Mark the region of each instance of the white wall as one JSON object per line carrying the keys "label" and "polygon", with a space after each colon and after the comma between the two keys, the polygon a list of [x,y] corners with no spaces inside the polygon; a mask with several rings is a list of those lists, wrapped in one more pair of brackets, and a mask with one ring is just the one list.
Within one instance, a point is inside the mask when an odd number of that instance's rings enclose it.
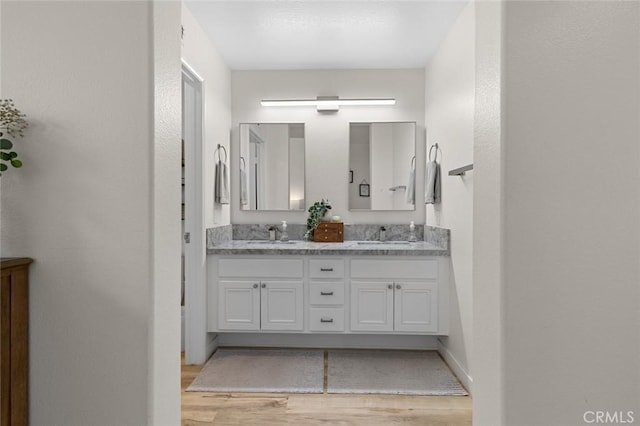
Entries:
{"label": "white wall", "polygon": [[472,274],[473,208],[473,194],[474,172],[468,172],[465,177],[447,176],[449,170],[473,163],[474,134],[475,89],[475,3],[470,2],[463,10],[441,45],[436,55],[427,66],[425,74],[425,109],[428,147],[437,142],[442,151],[438,156],[441,166],[442,204],[427,206],[427,224],[451,229],[451,316],[449,337],[441,339],[444,354],[448,357],[448,361],[469,387],[471,379],[470,353],[473,335],[473,308],[472,304],[473,286]]}
{"label": "white wall", "polygon": [[503,187],[504,145],[502,132],[503,96],[502,82],[503,76],[503,1],[487,2],[480,1],[475,3],[476,12],[475,51],[476,56],[475,71],[476,76],[473,159],[474,163],[473,226],[473,287],[479,290],[473,292],[473,337],[472,341],[473,377],[473,425],[504,425],[504,317],[503,242],[504,202]]}
{"label": "white wall", "polygon": [[[231,216],[234,223],[279,223],[282,219],[294,223],[306,223],[307,212],[252,212],[239,210],[238,179],[235,172],[238,166],[238,123],[261,122],[304,122],[306,145],[306,196],[307,206],[322,198],[328,198],[333,205],[332,214],[341,216],[345,223],[408,223],[412,220],[422,224],[425,216],[423,203],[417,203],[417,211],[389,212],[348,212],[348,188],[349,122],[402,121],[417,121],[417,158],[424,158],[424,70],[410,70],[286,71],[233,71],[232,76],[232,99],[233,135]],[[314,98],[319,95],[338,95],[344,98],[396,97],[396,106],[356,107],[343,107],[336,114],[320,114],[312,107],[268,108],[260,106],[260,99]],[[417,179],[419,191],[423,191],[423,170]]]}
{"label": "white wall", "polygon": [[[199,25],[184,3],[182,9],[182,25],[184,32],[182,43],[182,60],[203,80],[204,96],[204,145],[203,149],[204,159],[204,183],[203,187],[204,209],[204,224],[205,228],[230,224],[230,214],[229,205],[214,204],[214,180],[215,164],[218,158],[216,151],[218,143],[226,148],[228,166],[231,154],[229,145],[231,116],[230,109],[231,98],[230,91],[230,72],[215,47]],[[204,323],[198,319],[203,318],[206,312],[206,280],[198,281],[187,287],[186,300],[186,324],[187,334],[185,363],[204,363],[212,347]],[[202,276],[206,277],[205,265],[196,265]],[[230,176],[238,168],[228,167]]]}
{"label": "white wall", "polygon": [[[19,148],[25,167],[2,175],[1,256],[32,256],[30,295],[30,423],[36,425],[140,424],[177,424],[179,420],[179,311],[180,253],[179,32],[179,9],[174,2],[155,6],[144,2],[2,2],[2,98],[11,97],[28,116],[31,126]],[[162,93],[154,102],[154,87]]]}
{"label": "white wall", "polygon": [[[182,49],[182,58],[204,81],[205,114],[204,147],[205,174],[204,185],[205,227],[211,227],[224,225],[230,223],[230,212],[229,205],[215,204],[213,200],[214,175],[216,156],[214,161],[214,152],[219,144],[223,145],[230,155],[231,101],[231,74],[229,69],[222,59],[216,47],[199,25],[186,5],[182,7],[182,25],[184,29],[184,35]],[[238,171],[237,162],[232,166],[228,168],[230,175]]]}
{"label": "white wall", "polygon": [[505,111],[504,238],[505,318],[505,425],[584,425],[583,413],[588,410],[635,411],[635,422],[640,422],[640,165],[640,2],[537,2],[507,2],[505,8]]}

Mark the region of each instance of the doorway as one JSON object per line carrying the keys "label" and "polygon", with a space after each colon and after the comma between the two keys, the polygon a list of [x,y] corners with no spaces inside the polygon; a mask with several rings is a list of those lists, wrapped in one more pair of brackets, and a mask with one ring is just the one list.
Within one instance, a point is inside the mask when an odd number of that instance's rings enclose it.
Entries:
{"label": "doorway", "polygon": [[182,339],[184,343],[185,361],[192,364],[193,355],[203,343],[193,337],[206,332],[198,333],[197,327],[205,328],[196,320],[204,315],[202,298],[194,297],[195,294],[204,294],[206,282],[206,245],[204,220],[203,165],[203,142],[204,138],[203,121],[204,108],[203,103],[204,82],[192,68],[183,61],[182,66],[182,132],[183,148],[182,171],[182,233],[183,237],[182,248],[182,306],[183,316]]}

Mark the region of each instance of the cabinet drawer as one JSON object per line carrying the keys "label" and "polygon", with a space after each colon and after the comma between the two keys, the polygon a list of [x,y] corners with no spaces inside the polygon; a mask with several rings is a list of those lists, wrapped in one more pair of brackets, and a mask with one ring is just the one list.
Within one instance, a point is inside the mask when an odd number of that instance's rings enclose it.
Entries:
{"label": "cabinet drawer", "polygon": [[303,278],[303,259],[245,259],[223,258],[218,260],[218,276],[223,277],[270,278]]}
{"label": "cabinet drawer", "polygon": [[344,331],[344,309],[340,308],[311,308],[309,314],[309,323],[310,321],[309,329],[312,331]]}
{"label": "cabinet drawer", "polygon": [[352,278],[399,279],[436,279],[438,276],[438,262],[435,260],[413,260],[353,259],[351,262],[351,276]]}
{"label": "cabinet drawer", "polygon": [[344,282],[311,282],[310,287],[310,305],[339,305],[344,304]]}
{"label": "cabinet drawer", "polygon": [[309,274],[311,278],[340,278],[344,277],[345,264],[343,259],[312,259],[308,261],[310,270]]}

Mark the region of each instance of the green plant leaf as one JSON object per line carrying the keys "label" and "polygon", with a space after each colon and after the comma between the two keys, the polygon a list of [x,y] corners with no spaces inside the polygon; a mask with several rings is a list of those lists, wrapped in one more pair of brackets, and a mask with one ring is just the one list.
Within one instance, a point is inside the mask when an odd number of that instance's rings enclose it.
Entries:
{"label": "green plant leaf", "polygon": [[3,152],[0,152],[0,159],[5,160],[3,161],[8,161],[12,159],[11,155],[7,153]]}
{"label": "green plant leaf", "polygon": [[8,169],[7,165],[3,163],[0,163],[0,172],[5,171]]}
{"label": "green plant leaf", "polygon": [[9,154],[12,160],[13,159],[15,158],[18,157],[18,154],[15,152],[10,152]]}
{"label": "green plant leaf", "polygon": [[0,139],[0,149],[7,150],[12,148],[13,147],[13,143],[7,139]]}
{"label": "green plant leaf", "polygon": [[22,167],[22,162],[19,160],[12,160],[11,163],[13,167],[18,168]]}

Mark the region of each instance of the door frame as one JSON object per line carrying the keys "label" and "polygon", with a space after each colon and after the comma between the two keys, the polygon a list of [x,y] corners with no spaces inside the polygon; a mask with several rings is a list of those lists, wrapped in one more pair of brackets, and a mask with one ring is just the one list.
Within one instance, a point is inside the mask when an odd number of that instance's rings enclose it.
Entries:
{"label": "door frame", "polygon": [[[204,216],[204,145],[205,129],[204,124],[205,104],[204,100],[205,82],[191,66],[182,59],[182,87],[187,81],[194,89],[193,110],[185,108],[183,99],[183,113],[193,113],[193,125],[191,129],[183,128],[183,134],[185,138],[185,215],[184,232],[190,234],[190,243],[184,244],[185,268],[185,364],[192,364],[201,362],[202,354],[206,352],[206,321],[201,320],[206,317],[206,244]],[[192,133],[191,137],[186,136],[189,129]]]}

